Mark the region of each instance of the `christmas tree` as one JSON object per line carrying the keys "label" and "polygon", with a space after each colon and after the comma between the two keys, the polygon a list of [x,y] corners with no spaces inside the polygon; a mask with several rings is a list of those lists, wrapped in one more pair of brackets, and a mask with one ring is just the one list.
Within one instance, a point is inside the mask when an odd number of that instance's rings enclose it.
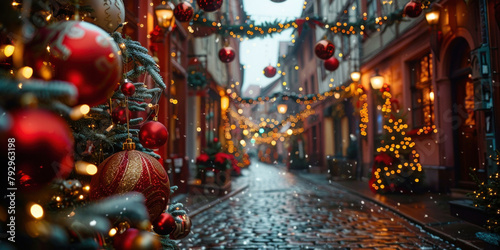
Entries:
{"label": "christmas tree", "polygon": [[[177,249],[175,240],[189,235],[191,223],[181,204],[169,204],[169,198],[176,187],[170,187],[167,174],[153,150],[163,145],[168,137],[166,128],[154,119],[158,111],[158,100],[165,87],[157,64],[140,43],[123,37],[118,31],[123,26],[125,11],[122,0],[108,2],[57,0],[51,1],[35,0],[21,3],[14,1],[1,1],[0,9],[0,134],[2,154],[9,156],[2,161],[9,167],[7,189],[10,196],[4,196],[4,201],[11,201],[1,209],[6,212],[8,241],[0,243],[0,248],[7,249],[11,243],[20,249],[88,249]],[[111,12],[117,14],[106,17]]]}
{"label": "christmas tree", "polygon": [[[485,226],[490,231],[497,234],[500,234],[500,200],[498,194],[500,191],[500,174],[497,169],[497,172],[489,176],[486,181],[480,181],[476,175],[471,175],[479,187],[473,192],[473,196],[474,206],[484,209],[488,215],[488,219]],[[497,152],[496,161],[498,166],[500,163],[499,156],[500,152]],[[496,235],[497,240],[500,239],[500,236]]]}
{"label": "christmas tree", "polygon": [[377,153],[374,160],[374,165],[372,169],[372,177],[369,182],[369,186],[373,191],[382,193],[391,192],[399,192],[408,193],[418,191],[421,185],[423,176],[422,166],[419,161],[419,156],[415,149],[415,143],[407,133],[408,125],[405,120],[404,116],[397,111],[393,110],[392,105],[398,101],[392,100],[389,86],[386,83],[381,90],[383,102],[381,109],[384,116],[384,131],[381,141],[381,146],[377,148]]}

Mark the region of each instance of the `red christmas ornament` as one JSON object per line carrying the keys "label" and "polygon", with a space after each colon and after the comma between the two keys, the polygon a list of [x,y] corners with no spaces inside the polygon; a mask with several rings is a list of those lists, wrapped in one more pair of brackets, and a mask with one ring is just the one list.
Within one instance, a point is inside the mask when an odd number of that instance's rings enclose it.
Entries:
{"label": "red christmas ornament", "polygon": [[186,215],[181,215],[177,216],[181,221],[181,223],[176,222],[176,229],[170,234],[169,235],[170,239],[176,240],[181,239],[185,237],[190,233],[191,229],[191,222],[190,218]]}
{"label": "red christmas ornament", "polygon": [[[56,178],[66,179],[73,168],[73,139],[72,134],[66,122],[60,117],[47,111],[39,110],[19,110],[11,114],[11,125],[8,130],[0,134],[1,143],[0,148],[4,153],[6,158],[15,164],[16,178],[23,190],[31,190],[46,184]],[[12,165],[5,164],[5,168]]]}
{"label": "red christmas ornament", "polygon": [[324,61],[324,65],[325,69],[331,71],[335,71],[339,66],[339,60],[334,57],[330,57],[329,59],[325,60]]}
{"label": "red christmas ornament", "polygon": [[380,92],[390,92],[390,85],[386,83],[385,82],[380,90]]}
{"label": "red christmas ornament", "polygon": [[234,60],[235,56],[235,52],[233,48],[231,47],[223,47],[219,52],[219,58],[222,62],[227,63],[228,63]]}
{"label": "red christmas ornament", "polygon": [[158,250],[162,249],[162,245],[158,238],[151,233],[146,231],[140,231],[135,228],[128,228],[124,233],[118,234],[114,236],[113,245],[114,249],[127,250],[134,250],[138,249],[147,250]]}
{"label": "red christmas ornament", "polygon": [[213,140],[214,143],[218,143],[219,141],[219,140],[216,136]]}
{"label": "red christmas ornament", "polygon": [[207,12],[212,12],[217,10],[222,6],[223,2],[222,0],[197,0],[197,3],[200,8]]}
{"label": "red christmas ornament", "polygon": [[270,78],[276,75],[277,71],[278,70],[274,67],[270,65],[264,68],[264,75],[269,78]]}
{"label": "red christmas ornament", "polygon": [[[122,69],[122,62],[121,57],[118,53],[119,49],[111,37],[107,32],[96,26],[86,22],[72,21],[56,22],[56,23],[40,30],[31,43],[25,47],[30,48],[28,53],[24,53],[33,58],[27,58],[27,62],[34,67],[34,71],[42,78],[46,79],[67,81],[73,84],[78,90],[78,104],[86,104],[93,106],[105,102],[111,95],[121,77]],[[51,68],[46,66],[51,64]]]}
{"label": "red christmas ornament", "polygon": [[327,40],[320,40],[315,46],[315,53],[317,57],[324,60],[329,59],[333,55],[335,51],[335,47],[333,43],[331,41]]}
{"label": "red christmas ornament", "polygon": [[176,222],[173,216],[169,213],[162,213],[153,223],[153,230],[158,234],[163,235],[167,235],[173,232],[177,227]]}
{"label": "red christmas ornament", "polygon": [[168,132],[166,128],[162,123],[155,121],[151,121],[142,125],[139,132],[139,139],[142,145],[147,148],[151,149],[155,149],[161,147],[166,143],[168,136]]}
{"label": "red christmas ornament", "polygon": [[146,199],[146,203],[151,221],[155,221],[166,208],[170,195],[170,186],[168,177],[165,170],[158,160],[147,154],[136,150],[126,150],[114,154],[106,159],[99,165],[97,174],[93,176],[90,185],[90,200],[96,200],[116,194],[125,193],[135,191],[142,193]]}
{"label": "red christmas ornament", "polygon": [[403,11],[406,16],[413,18],[418,17],[422,12],[422,4],[419,2],[414,1],[412,0],[406,4]]}
{"label": "red christmas ornament", "polygon": [[174,14],[175,18],[181,22],[187,22],[191,20],[194,14],[194,10],[190,3],[188,2],[181,2],[176,6],[174,10]]}
{"label": "red christmas ornament", "polygon": [[132,96],[135,92],[136,88],[135,88],[134,84],[127,80],[121,85],[121,90],[124,95],[128,97]]}
{"label": "red christmas ornament", "polygon": [[127,122],[127,111],[129,114],[129,118],[130,116],[130,112],[127,108],[122,106],[117,106],[112,112],[112,119],[114,123],[119,124],[126,124]]}

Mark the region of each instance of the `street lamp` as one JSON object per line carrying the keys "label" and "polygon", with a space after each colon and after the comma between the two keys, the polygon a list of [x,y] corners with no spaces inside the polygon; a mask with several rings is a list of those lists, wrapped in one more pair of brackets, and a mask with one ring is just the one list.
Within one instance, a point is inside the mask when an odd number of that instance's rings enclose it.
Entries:
{"label": "street lamp", "polygon": [[378,69],[375,70],[375,75],[370,78],[370,81],[372,88],[376,90],[381,89],[384,83],[384,77],[379,74]]}
{"label": "street lamp", "polygon": [[431,11],[427,12],[425,15],[425,17],[427,21],[430,26],[437,25],[439,22],[440,12],[437,8],[433,7]]}
{"label": "street lamp", "polygon": [[439,60],[439,57],[440,49],[439,49],[441,41],[441,33],[439,29],[440,7],[441,9],[440,5],[434,3],[428,12],[425,13],[425,17],[430,27],[430,41],[431,49],[434,53],[435,57]]}
{"label": "street lamp", "polygon": [[355,71],[350,74],[352,75],[350,75],[353,82],[359,82],[361,75],[361,73],[357,71]]}
{"label": "street lamp", "polygon": [[287,111],[287,104],[279,104],[277,107],[278,112],[281,114],[285,114]]}
{"label": "street lamp", "polygon": [[162,4],[155,7],[155,12],[159,26],[166,30],[170,31],[175,23],[174,9],[174,5],[170,2],[162,1]]}

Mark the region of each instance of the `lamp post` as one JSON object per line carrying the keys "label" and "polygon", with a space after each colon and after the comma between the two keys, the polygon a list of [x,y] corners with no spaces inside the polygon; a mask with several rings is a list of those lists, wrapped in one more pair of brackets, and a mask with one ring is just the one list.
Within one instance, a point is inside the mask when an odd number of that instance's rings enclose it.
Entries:
{"label": "lamp post", "polygon": [[170,2],[162,1],[163,2],[159,5],[155,7],[155,12],[159,26],[169,32],[172,28],[175,23],[174,9],[174,5]]}
{"label": "lamp post", "polygon": [[359,82],[359,81],[361,77],[361,73],[358,71],[353,71],[355,72],[351,72],[350,76],[353,82]]}
{"label": "lamp post", "polygon": [[439,50],[441,39],[441,33],[439,30],[440,7],[441,6],[435,3],[434,3],[430,9],[429,7],[430,10],[425,13],[425,17],[430,27],[430,41],[431,49],[434,53],[434,55],[439,61],[439,54],[440,50]]}
{"label": "lamp post", "polygon": [[373,75],[370,79],[371,86],[374,90],[378,90],[381,89],[384,83],[384,77],[379,74],[378,69],[375,70],[375,75]]}

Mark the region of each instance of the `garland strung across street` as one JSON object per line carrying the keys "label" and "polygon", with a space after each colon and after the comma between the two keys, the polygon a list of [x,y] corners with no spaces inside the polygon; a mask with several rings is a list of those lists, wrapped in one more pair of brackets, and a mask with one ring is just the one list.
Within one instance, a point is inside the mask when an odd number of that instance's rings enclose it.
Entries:
{"label": "garland strung across street", "polygon": [[324,28],[333,33],[341,33],[345,35],[363,35],[367,32],[381,31],[382,26],[388,27],[396,23],[404,21],[404,17],[415,17],[422,12],[422,9],[426,9],[436,0],[422,1],[422,5],[417,14],[415,9],[408,10],[405,6],[385,15],[374,17],[368,17],[367,13],[363,13],[363,18],[354,22],[339,22],[325,23],[326,18],[318,17],[310,17],[300,18],[283,22],[276,20],[272,22],[265,22],[260,25],[256,25],[251,21],[242,24],[230,25],[222,24],[220,21],[210,20],[205,17],[203,11],[196,12],[192,21],[192,25],[188,27],[189,32],[197,36],[204,36],[216,33],[225,37],[231,37],[240,39],[247,38],[260,38],[274,35],[292,27],[298,30],[299,36],[305,24],[311,28],[319,27]]}

